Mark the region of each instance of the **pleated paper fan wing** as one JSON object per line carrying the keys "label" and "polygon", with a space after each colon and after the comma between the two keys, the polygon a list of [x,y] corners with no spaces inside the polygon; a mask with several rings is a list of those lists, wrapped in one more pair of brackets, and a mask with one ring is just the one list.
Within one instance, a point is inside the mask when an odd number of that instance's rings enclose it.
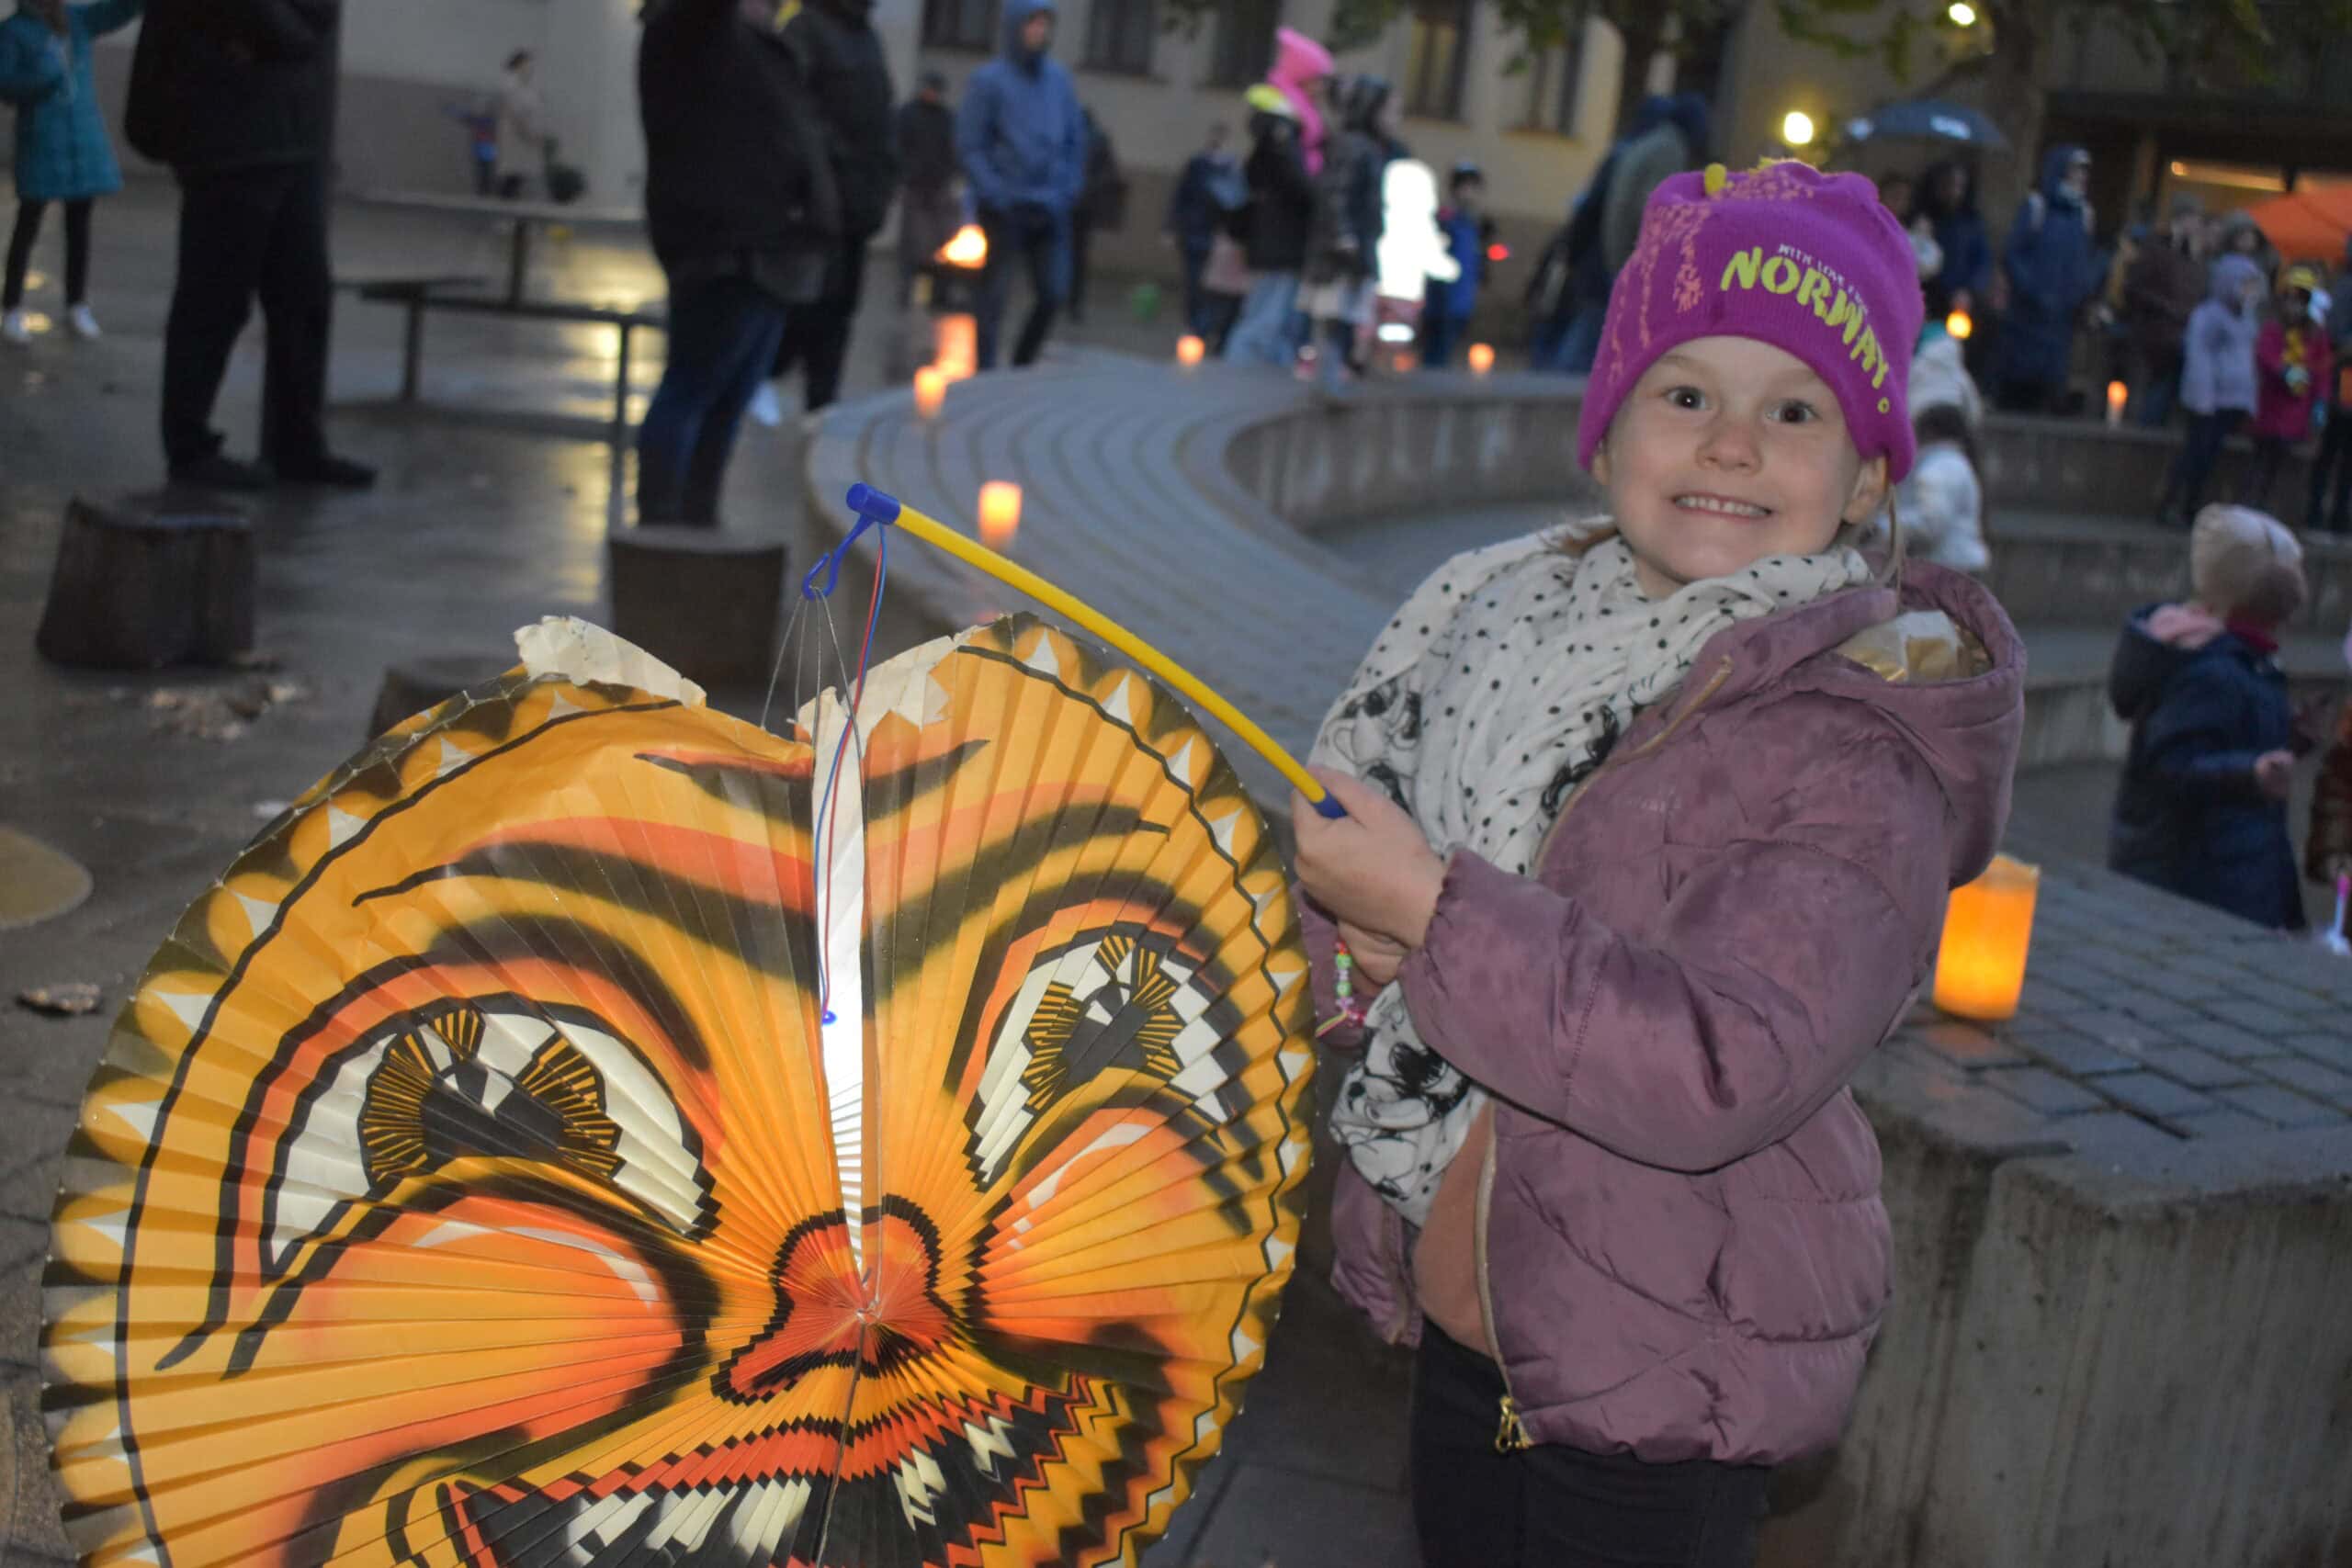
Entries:
{"label": "pleated paper fan wing", "polygon": [[1016,617],[920,648],[871,671],[837,791],[823,788],[847,716],[829,694],[783,739],[699,706],[700,694],[610,638],[560,671],[530,666],[406,724],[309,792],[184,917],[122,1011],[69,1150],[44,1288],[44,1406],[75,1548],[88,1564],[973,1565],[1129,1562],[1169,1525],[1261,1361],[1295,1248],[1307,1149],[1306,967],[1272,836],[1208,739],[1164,689],[1034,620]]}

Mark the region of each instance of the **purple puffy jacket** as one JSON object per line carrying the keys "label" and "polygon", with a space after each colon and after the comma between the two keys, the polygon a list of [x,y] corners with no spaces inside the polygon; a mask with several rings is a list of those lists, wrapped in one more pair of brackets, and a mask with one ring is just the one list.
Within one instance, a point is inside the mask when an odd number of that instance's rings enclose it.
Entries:
{"label": "purple puffy jacket", "polygon": [[[1399,975],[1422,1038],[1493,1093],[1494,1134],[1478,1201],[1483,1307],[1526,1439],[1656,1460],[1779,1463],[1834,1444],[1845,1422],[1890,1291],[1889,1238],[1876,1140],[1846,1086],[1860,1062],[1895,1027],[1932,965],[1948,890],[1982,871],[2001,839],[2021,728],[2023,649],[1998,604],[1971,579],[1917,563],[1907,570],[1902,611],[1942,610],[1973,644],[1959,670],[1905,671],[1892,590],[1862,588],[1722,631],[1704,647],[1679,694],[1643,714],[1562,816],[1533,877],[1509,875],[1467,851],[1453,855],[1428,936]],[[1402,1220],[1344,1165],[1335,1198],[1336,1284],[1392,1342],[1419,1337]],[[1332,1011],[1330,924],[1301,899],[1320,1007]]]}

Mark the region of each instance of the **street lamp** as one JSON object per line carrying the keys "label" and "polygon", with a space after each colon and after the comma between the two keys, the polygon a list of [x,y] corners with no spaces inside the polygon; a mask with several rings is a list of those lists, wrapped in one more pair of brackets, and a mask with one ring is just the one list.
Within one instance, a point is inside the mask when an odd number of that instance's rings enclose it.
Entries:
{"label": "street lamp", "polygon": [[1816,133],[1815,122],[1811,116],[1799,109],[1787,112],[1781,123],[1782,141],[1791,148],[1802,148],[1811,144]]}
{"label": "street lamp", "polygon": [[1948,10],[1948,17],[1954,26],[1963,28],[1973,27],[1978,19],[1977,9],[1966,0],[1953,0]]}

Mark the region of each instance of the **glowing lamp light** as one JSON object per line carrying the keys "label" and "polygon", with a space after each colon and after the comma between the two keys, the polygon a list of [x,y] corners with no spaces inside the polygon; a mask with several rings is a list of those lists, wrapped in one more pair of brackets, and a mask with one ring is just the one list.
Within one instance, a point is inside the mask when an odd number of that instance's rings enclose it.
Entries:
{"label": "glowing lamp light", "polygon": [[1945,323],[1947,333],[1953,340],[1964,342],[1971,338],[1973,330],[1973,320],[1968,311],[1954,310],[1948,317]]}
{"label": "glowing lamp light", "polygon": [[1470,345],[1467,351],[1467,365],[1474,374],[1484,375],[1491,370],[1495,362],[1495,351],[1489,344],[1476,343]]}
{"label": "glowing lamp light", "polygon": [[969,314],[953,314],[936,317],[933,329],[934,351],[933,364],[948,382],[968,378],[976,373],[977,355],[977,320]]}
{"label": "glowing lamp light", "polygon": [[1205,355],[1205,344],[1199,335],[1186,334],[1179,338],[1176,347],[1176,356],[1179,364],[1187,368],[1196,367],[1202,363]]}
{"label": "glowing lamp light", "polygon": [[1509,260],[1511,254],[1509,245],[1500,242],[1496,242],[1487,246],[1486,254],[1487,261],[1494,263],[1501,263]]}
{"label": "glowing lamp light", "polygon": [[1375,332],[1378,341],[1388,344],[1409,344],[1415,341],[1416,333],[1411,325],[1401,321],[1391,321],[1381,323]]}
{"label": "glowing lamp light", "polygon": [[1010,547],[1017,532],[1022,503],[1022,491],[1018,485],[1010,481],[989,480],[982,485],[979,496],[978,529],[982,542],[993,549],[1001,551]]}
{"label": "glowing lamp light", "polygon": [[949,265],[966,269],[978,269],[987,264],[989,250],[984,231],[977,224],[967,223],[958,229],[949,241],[936,254],[936,259]]}
{"label": "glowing lamp light", "polygon": [[1955,0],[1948,8],[1947,16],[1953,25],[1964,28],[1973,26],[1978,19],[1978,14],[1974,6],[1964,0]]}
{"label": "glowing lamp light", "polygon": [[1409,373],[1417,369],[1419,364],[1418,355],[1409,350],[1398,351],[1394,356],[1394,368],[1399,373]]}
{"label": "glowing lamp light", "polygon": [[2121,424],[2129,396],[2129,389],[2122,380],[2113,380],[2109,383],[2106,389],[2107,423],[2111,427],[2118,427]]}
{"label": "glowing lamp light", "polygon": [[925,420],[935,418],[943,406],[948,378],[936,366],[919,368],[913,377],[913,400],[918,413]]}
{"label": "glowing lamp light", "polygon": [[1816,125],[1812,117],[1803,111],[1792,110],[1784,116],[1781,125],[1782,141],[1791,148],[1801,148],[1812,144],[1816,133]]}
{"label": "glowing lamp light", "polygon": [[2027,966],[2039,880],[2039,868],[2005,856],[1996,856],[1982,877],[1951,893],[1938,960],[1933,994],[1935,1005],[1946,1012],[1980,1021],[2000,1021],[2015,1016]]}

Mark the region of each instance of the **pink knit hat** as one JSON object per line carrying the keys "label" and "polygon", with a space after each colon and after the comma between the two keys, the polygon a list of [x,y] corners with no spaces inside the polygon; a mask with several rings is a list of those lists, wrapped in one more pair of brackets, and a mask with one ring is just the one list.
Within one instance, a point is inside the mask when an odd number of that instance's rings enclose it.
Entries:
{"label": "pink knit hat", "polygon": [[1774,344],[1802,360],[1829,386],[1839,401],[1853,442],[1864,458],[1885,455],[1894,480],[1908,473],[1917,450],[1907,406],[1907,368],[1925,315],[1910,241],[1868,179],[1854,174],[1824,175],[1798,162],[1782,162],[1732,175],[1718,166],[1668,179],[1650,197],[1636,249],[1615,282],[1579,422],[1579,459],[1588,468],[1623,400],[1655,360],[1680,344],[1709,336],[1740,336]]}

